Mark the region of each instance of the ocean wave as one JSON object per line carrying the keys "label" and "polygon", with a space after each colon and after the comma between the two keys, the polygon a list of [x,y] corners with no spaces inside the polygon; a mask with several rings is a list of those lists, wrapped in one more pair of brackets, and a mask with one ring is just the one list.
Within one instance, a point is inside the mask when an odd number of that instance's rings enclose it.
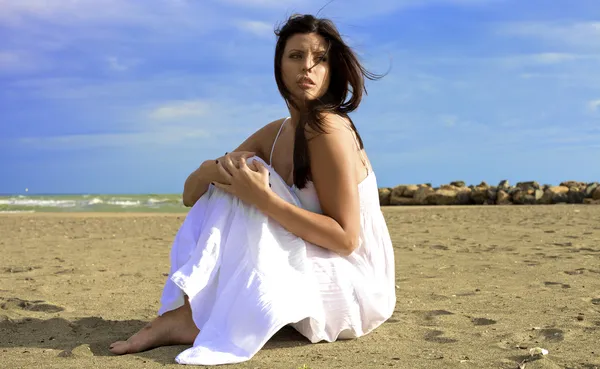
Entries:
{"label": "ocean wave", "polygon": [[7,211],[27,210],[37,208],[73,210],[86,210],[93,211],[97,209],[101,210],[120,209],[157,209],[179,207],[183,206],[181,197],[174,195],[169,197],[144,195],[123,196],[105,195],[81,195],[73,196],[67,195],[45,196],[27,196],[20,195],[8,197],[0,197],[0,207]]}

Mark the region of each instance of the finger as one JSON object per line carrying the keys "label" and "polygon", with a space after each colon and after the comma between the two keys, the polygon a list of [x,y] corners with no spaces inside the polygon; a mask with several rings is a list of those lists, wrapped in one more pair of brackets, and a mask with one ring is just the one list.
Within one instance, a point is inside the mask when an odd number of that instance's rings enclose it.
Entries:
{"label": "finger", "polygon": [[219,162],[223,164],[221,165],[229,172],[231,176],[234,176],[235,174],[236,167],[232,160],[231,155],[227,154],[223,159],[223,160]]}
{"label": "finger", "polygon": [[263,174],[267,174],[267,172],[270,176],[270,172],[269,171],[262,162],[256,161],[255,160],[255,164],[256,166],[258,171]]}
{"label": "finger", "polygon": [[230,184],[232,180],[232,176],[230,172],[224,167],[224,162],[222,159],[217,165],[217,169],[218,171],[223,177],[228,184]]}
{"label": "finger", "polygon": [[242,170],[247,170],[249,169],[247,164],[246,159],[244,156],[242,156],[239,161],[239,169]]}
{"label": "finger", "polygon": [[212,185],[228,193],[232,193],[232,190],[231,185],[219,183],[217,182],[212,182]]}

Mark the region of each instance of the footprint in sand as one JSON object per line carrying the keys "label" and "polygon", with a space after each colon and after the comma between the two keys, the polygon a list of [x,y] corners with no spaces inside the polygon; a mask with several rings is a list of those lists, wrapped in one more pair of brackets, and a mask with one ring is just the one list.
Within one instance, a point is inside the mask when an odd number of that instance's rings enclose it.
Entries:
{"label": "footprint in sand", "polygon": [[434,245],[429,246],[433,249],[439,250],[443,250],[445,251],[450,249],[448,247],[444,245],[437,244],[435,245]]}
{"label": "footprint in sand", "polygon": [[441,337],[444,333],[443,331],[439,330],[434,330],[427,332],[424,337],[425,341],[443,344],[452,343],[458,342],[458,340],[451,338],[445,337]]}
{"label": "footprint in sand", "polygon": [[539,335],[545,340],[551,342],[556,342],[563,341],[564,339],[564,333],[561,329],[553,328],[546,328],[548,329],[543,329],[539,330]]}
{"label": "footprint in sand", "polygon": [[579,275],[584,273],[586,269],[587,268],[581,268],[570,271],[564,271],[565,274],[572,275]]}
{"label": "footprint in sand", "polygon": [[42,300],[38,300],[32,301],[24,300],[17,298],[4,298],[0,297],[0,308],[4,310],[11,310],[20,309],[30,311],[44,312],[51,313],[59,312],[64,310],[64,308],[46,303]]}
{"label": "footprint in sand", "polygon": [[491,319],[483,318],[472,318],[471,320],[474,325],[479,326],[483,326],[492,325],[497,323],[497,321]]}
{"label": "footprint in sand", "polygon": [[564,284],[559,282],[553,282],[547,281],[543,283],[547,286],[551,286],[558,285],[562,286],[562,288],[566,289],[572,287],[568,284]]}
{"label": "footprint in sand", "polygon": [[8,267],[4,268],[4,273],[23,273],[35,270],[35,269],[39,269],[42,267],[36,266],[15,266],[11,267]]}
{"label": "footprint in sand", "polygon": [[450,315],[454,315],[454,313],[444,310],[433,310],[425,313],[425,319],[428,320],[432,320],[437,316]]}

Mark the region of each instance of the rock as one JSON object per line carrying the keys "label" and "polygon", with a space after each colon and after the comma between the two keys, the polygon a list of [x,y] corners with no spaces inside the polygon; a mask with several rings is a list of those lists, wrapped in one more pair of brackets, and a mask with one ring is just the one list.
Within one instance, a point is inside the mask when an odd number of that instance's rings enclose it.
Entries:
{"label": "rock", "polygon": [[512,204],[511,200],[510,199],[510,195],[508,195],[508,193],[503,190],[499,190],[497,193],[496,204],[499,205],[508,205]]}
{"label": "rock", "polygon": [[87,344],[83,344],[76,347],[71,350],[72,354],[77,357],[90,357],[94,356],[93,352],[91,350],[90,346]]}
{"label": "rock", "polygon": [[488,194],[488,187],[480,186],[476,186],[472,191],[470,196],[473,203],[477,205],[481,205],[483,204],[489,199]]}
{"label": "rock", "polygon": [[592,198],[595,200],[600,200],[600,187],[599,187],[595,189],[592,195]]}
{"label": "rock", "polygon": [[569,187],[567,188],[576,187],[579,189],[583,189],[587,187],[586,183],[582,182],[572,181],[565,181],[561,183],[560,182],[560,186]]}
{"label": "rock", "polygon": [[70,350],[64,350],[60,352],[57,356],[66,358],[69,357],[90,357],[94,356],[93,352],[91,350],[89,345],[87,344],[82,344]]}
{"label": "rock", "polygon": [[596,182],[595,182],[587,185],[585,191],[585,197],[588,198],[592,198],[592,196],[594,192],[599,186],[600,185]]}
{"label": "rock", "polygon": [[434,192],[435,191],[431,188],[427,186],[422,186],[418,188],[413,197],[418,205],[427,205],[427,203],[426,199],[429,194]]}
{"label": "rock", "polygon": [[496,202],[498,190],[494,187],[490,187],[487,191],[487,197],[491,202],[493,204]]}
{"label": "rock", "polygon": [[585,198],[583,203],[585,204],[592,205],[600,205],[600,200],[595,200],[591,198]]}
{"label": "rock", "polygon": [[516,190],[512,192],[511,197],[513,203],[516,204],[520,204],[518,205],[524,204],[524,197],[526,194],[525,192],[520,189],[521,188],[516,187]]}
{"label": "rock", "polygon": [[402,197],[405,189],[406,189],[407,185],[398,185],[394,187],[393,187],[391,191],[391,197]]}
{"label": "rock", "polygon": [[512,187],[508,190],[508,194],[512,197],[515,192],[520,191],[521,191],[521,189],[517,187]]}
{"label": "rock", "polygon": [[508,180],[504,180],[500,181],[497,187],[502,190],[503,190],[508,193],[509,188],[510,190],[510,185]]}
{"label": "rock", "polygon": [[414,195],[414,194],[419,187],[415,185],[407,185],[404,190],[403,195],[405,197],[413,197]]}
{"label": "rock", "polygon": [[415,185],[398,185],[392,189],[390,199],[390,205],[403,205],[407,204],[407,200],[404,200],[404,198],[412,198],[415,191],[418,187]]}
{"label": "rock", "polygon": [[581,191],[580,191],[579,187],[574,186],[570,188],[568,193],[567,194],[568,203],[573,204],[582,204],[585,197],[585,193]]}
{"label": "rock", "polygon": [[418,205],[418,203],[415,198],[409,197],[394,197],[390,203],[390,205],[401,206]]}
{"label": "rock", "polygon": [[554,186],[548,188],[540,199],[538,203],[542,204],[546,204],[567,203],[568,199],[567,193],[569,192],[569,188],[562,186]]}
{"label": "rock", "polygon": [[466,185],[464,181],[454,181],[450,183],[450,185],[460,188],[466,187]]}
{"label": "rock", "polygon": [[458,192],[461,188],[458,187],[451,184],[444,184],[446,185],[442,185],[438,188],[444,190],[448,190]]}
{"label": "rock", "polygon": [[389,188],[380,188],[379,191],[379,198],[380,204],[381,206],[385,206],[390,205],[391,189]]}
{"label": "rock", "polygon": [[457,192],[449,190],[439,189],[432,193],[428,194],[426,198],[427,203],[431,205],[458,205]]}
{"label": "rock", "polygon": [[512,200],[514,204],[528,205],[535,204],[536,202],[535,196],[533,194],[529,194],[528,191],[519,190],[515,192],[514,192],[512,196]]}
{"label": "rock", "polygon": [[483,181],[476,187],[484,187],[486,188],[491,187],[484,181]]}
{"label": "rock", "polygon": [[461,189],[457,194],[457,200],[459,205],[469,205],[473,204],[472,198],[471,197],[472,191],[468,188],[464,187],[466,188],[461,188]]}
{"label": "rock", "polygon": [[543,197],[544,191],[540,189],[536,189],[534,193],[534,197],[536,201],[537,202]]}
{"label": "rock", "polygon": [[540,189],[540,186],[538,182],[534,181],[530,181],[528,182],[520,182],[516,184],[516,187],[520,188],[521,190],[526,191],[531,189],[532,190]]}

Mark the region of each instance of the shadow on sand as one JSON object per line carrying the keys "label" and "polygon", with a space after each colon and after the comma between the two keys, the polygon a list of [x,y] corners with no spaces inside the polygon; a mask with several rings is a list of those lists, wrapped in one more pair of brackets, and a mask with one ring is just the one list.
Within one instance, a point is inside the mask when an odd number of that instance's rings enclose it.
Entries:
{"label": "shadow on sand", "polygon": [[[13,320],[0,316],[0,341],[0,348],[36,348],[61,350],[67,355],[78,346],[88,344],[94,356],[114,356],[108,349],[112,342],[126,339],[146,325],[148,321],[134,320],[127,320],[121,321],[105,320],[99,317],[88,317],[75,320],[68,320],[61,318],[53,318],[45,320],[33,318],[26,318],[18,320]],[[266,343],[263,349],[272,349],[303,346],[311,343],[291,327],[284,327]],[[136,354],[135,355],[164,364],[173,364],[175,356],[190,346],[167,346]]]}

